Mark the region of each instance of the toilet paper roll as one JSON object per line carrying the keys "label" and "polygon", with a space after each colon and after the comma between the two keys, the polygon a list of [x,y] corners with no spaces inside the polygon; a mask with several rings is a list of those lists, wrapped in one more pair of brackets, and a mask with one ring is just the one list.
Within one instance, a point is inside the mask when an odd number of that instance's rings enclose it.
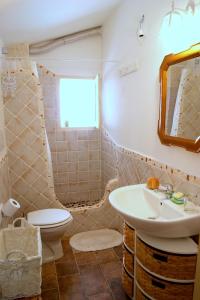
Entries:
{"label": "toilet paper roll", "polygon": [[5,216],[9,216],[9,217],[13,216],[20,207],[20,204],[14,199],[10,198],[7,202],[3,204],[2,209],[2,211]]}

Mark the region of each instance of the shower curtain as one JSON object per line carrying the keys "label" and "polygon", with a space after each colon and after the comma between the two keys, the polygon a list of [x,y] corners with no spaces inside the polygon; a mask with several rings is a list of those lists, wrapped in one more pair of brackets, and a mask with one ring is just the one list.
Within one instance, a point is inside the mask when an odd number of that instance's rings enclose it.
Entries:
{"label": "shower curtain", "polygon": [[48,145],[45,135],[44,117],[44,113],[42,92],[36,70],[35,64],[28,58],[21,59],[17,58],[4,58],[2,78],[4,105],[4,111],[6,135],[6,139],[8,150],[8,157],[9,173],[11,189],[11,196],[20,202],[21,206],[19,213],[26,213],[33,210],[53,207],[56,208],[64,208],[56,198],[49,170],[47,149]]}
{"label": "shower curtain", "polygon": [[184,68],[182,71],[178,90],[175,107],[174,111],[172,127],[171,131],[171,135],[195,140],[200,136],[200,74],[196,73],[196,74],[190,69]]}

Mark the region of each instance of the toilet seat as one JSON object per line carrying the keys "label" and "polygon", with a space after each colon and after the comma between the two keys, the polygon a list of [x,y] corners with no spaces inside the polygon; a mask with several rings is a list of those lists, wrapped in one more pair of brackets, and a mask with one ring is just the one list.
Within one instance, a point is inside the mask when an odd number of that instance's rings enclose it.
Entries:
{"label": "toilet seat", "polygon": [[58,227],[66,224],[72,220],[72,217],[69,211],[62,209],[41,209],[43,210],[38,210],[31,212],[30,211],[27,215],[28,224],[29,223],[33,225],[38,226],[41,228],[47,228]]}

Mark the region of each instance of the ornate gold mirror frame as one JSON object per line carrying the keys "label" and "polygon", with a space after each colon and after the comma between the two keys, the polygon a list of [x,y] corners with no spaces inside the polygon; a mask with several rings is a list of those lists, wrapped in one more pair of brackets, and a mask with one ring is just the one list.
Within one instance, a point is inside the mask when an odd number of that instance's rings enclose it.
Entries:
{"label": "ornate gold mirror frame", "polygon": [[200,56],[200,42],[187,50],[176,54],[172,54],[165,56],[162,63],[160,67],[160,82],[161,94],[159,115],[158,128],[158,133],[161,143],[167,145],[173,145],[185,148],[189,151],[196,152],[200,152],[200,136],[195,140],[187,139],[179,137],[167,135],[166,130],[166,118],[167,96],[167,71],[170,66],[190,59],[195,58]]}

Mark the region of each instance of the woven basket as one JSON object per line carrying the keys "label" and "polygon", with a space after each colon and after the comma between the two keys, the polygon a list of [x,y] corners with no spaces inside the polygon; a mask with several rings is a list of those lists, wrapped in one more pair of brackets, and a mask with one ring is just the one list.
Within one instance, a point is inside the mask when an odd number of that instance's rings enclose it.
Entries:
{"label": "woven basket", "polygon": [[136,279],[139,285],[143,290],[143,291],[151,297],[155,299],[162,300],[170,299],[171,300],[192,300],[193,298],[193,290],[194,286],[193,283],[177,283],[164,280],[151,275],[144,270],[142,268],[137,262],[136,265]]}
{"label": "woven basket", "polygon": [[149,298],[143,294],[137,286],[136,285],[136,289],[135,294],[136,300],[150,300],[150,298]]}
{"label": "woven basket", "polygon": [[136,249],[137,257],[142,265],[152,272],[162,276],[169,279],[188,280],[194,280],[195,276],[197,255],[180,255],[169,253],[153,248],[142,241],[137,237],[136,245]]}
{"label": "woven basket", "polygon": [[[28,224],[25,219],[16,219],[12,225],[0,231],[0,286],[1,290],[0,299],[15,299],[23,297],[28,297],[40,294],[41,292],[41,274],[42,250],[40,234],[40,228]],[[19,227],[15,227],[18,222]]]}
{"label": "woven basket", "polygon": [[123,252],[123,264],[126,270],[133,276],[134,276],[134,258],[133,254],[126,249],[124,245]]}
{"label": "woven basket", "polygon": [[122,271],[122,285],[125,292],[130,298],[132,298],[134,293],[134,279],[130,277],[126,271],[125,270],[124,268]]}
{"label": "woven basket", "polygon": [[133,253],[134,253],[135,247],[135,230],[130,227],[125,223],[124,224],[124,231],[123,233],[124,243],[129,250],[130,251]]}

